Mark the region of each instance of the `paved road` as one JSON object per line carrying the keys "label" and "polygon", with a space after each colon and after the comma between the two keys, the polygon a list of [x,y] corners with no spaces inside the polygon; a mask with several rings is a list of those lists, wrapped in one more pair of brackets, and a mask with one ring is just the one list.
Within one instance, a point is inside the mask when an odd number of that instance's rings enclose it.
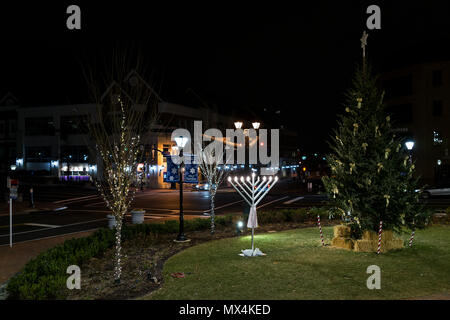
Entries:
{"label": "paved road", "polygon": [[[21,242],[94,229],[108,225],[106,215],[110,213],[105,206],[104,202],[95,190],[67,187],[60,188],[54,187],[35,189],[36,201],[50,201],[62,209],[58,211],[20,215],[14,216],[13,227],[13,242]],[[175,190],[147,190],[136,194],[133,208],[144,208],[146,211],[145,220],[160,221],[179,218],[179,192]],[[295,186],[287,182],[283,182],[269,193],[259,205],[259,209],[264,208],[293,208],[326,205],[327,197],[322,195],[308,195]],[[203,213],[208,213],[210,205],[208,191],[191,191],[187,190],[184,194],[184,212],[187,219],[197,217],[208,217]],[[231,213],[241,213],[243,209],[243,201],[233,189],[224,189],[219,191],[215,201],[216,209],[216,214],[221,215]],[[0,245],[5,245],[9,243],[9,216],[1,216],[0,221]],[[450,198],[428,200],[428,206],[434,209],[450,207]],[[127,221],[131,220],[131,216],[126,216]]]}
{"label": "paved road", "polygon": [[[93,190],[65,187],[61,188],[53,187],[41,187],[38,191],[35,187],[35,201],[53,202],[60,210],[49,212],[43,212],[19,215],[14,216],[13,225],[13,243],[21,242],[94,229],[107,226],[107,220],[106,215],[110,213],[101,197]],[[146,211],[145,220],[160,221],[179,218],[179,190],[147,190],[137,192],[132,208],[144,208]],[[207,218],[210,206],[209,194],[205,191],[195,191],[185,190],[183,205],[186,219],[198,217]],[[217,215],[232,213],[241,213],[243,209],[243,201],[233,189],[229,188],[218,191],[215,203]],[[259,208],[272,206],[288,198],[283,191],[278,191],[274,191],[267,195],[259,205]],[[0,216],[0,245],[7,245],[9,241],[9,216]],[[131,217],[127,215],[126,220],[130,221]]]}

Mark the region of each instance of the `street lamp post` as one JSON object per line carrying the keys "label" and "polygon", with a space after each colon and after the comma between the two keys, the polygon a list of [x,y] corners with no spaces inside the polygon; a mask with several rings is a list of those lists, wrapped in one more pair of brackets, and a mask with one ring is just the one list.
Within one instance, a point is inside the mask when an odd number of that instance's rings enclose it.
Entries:
{"label": "street lamp post", "polygon": [[[182,160],[179,167],[179,183],[180,189],[179,187],[180,192],[179,203],[180,210],[179,221],[179,233],[175,241],[178,242],[186,242],[191,240],[187,239],[184,233],[184,224],[183,201],[183,177],[184,161]],[[187,137],[180,136],[175,138],[175,141],[180,151],[179,152],[180,160],[183,156],[183,149],[187,143],[188,139]]]}
{"label": "street lamp post", "polygon": [[405,142],[405,145],[409,153],[409,161],[411,165],[412,163],[412,149],[414,148],[415,142],[411,140],[409,140]]}

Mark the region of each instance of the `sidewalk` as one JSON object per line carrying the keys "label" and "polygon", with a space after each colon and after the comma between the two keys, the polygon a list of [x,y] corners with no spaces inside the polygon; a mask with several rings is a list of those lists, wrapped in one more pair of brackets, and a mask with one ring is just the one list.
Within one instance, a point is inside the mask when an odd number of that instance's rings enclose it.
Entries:
{"label": "sidewalk", "polygon": [[14,244],[12,248],[8,246],[0,246],[0,285],[5,282],[11,277],[21,270],[25,265],[29,261],[37,256],[41,253],[69,239],[85,237],[93,233],[95,231],[87,231],[60,236],[61,235],[45,239],[36,240]]}

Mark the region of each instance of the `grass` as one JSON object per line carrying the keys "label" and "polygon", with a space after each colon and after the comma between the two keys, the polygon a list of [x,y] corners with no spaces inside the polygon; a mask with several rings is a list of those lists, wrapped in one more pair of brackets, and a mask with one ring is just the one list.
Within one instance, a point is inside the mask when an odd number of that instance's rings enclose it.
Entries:
{"label": "grass", "polygon": [[[313,299],[402,299],[450,292],[450,226],[435,226],[421,231],[417,231],[413,248],[407,248],[386,253],[379,256],[373,253],[358,253],[326,247],[321,247],[317,228],[298,229],[281,232],[255,235],[255,244],[268,256],[249,258],[238,256],[241,249],[250,248],[250,236],[212,241],[190,248],[175,255],[166,262],[163,273],[165,283],[161,289],[144,298],[149,299]],[[381,269],[381,290],[369,290],[365,284],[369,275],[365,271],[369,265],[378,265]],[[326,242],[330,243],[332,236],[332,228],[328,227],[323,229]],[[181,272],[188,273],[184,279],[174,279],[169,275],[173,272]],[[403,235],[403,239],[407,240],[409,235]]]}

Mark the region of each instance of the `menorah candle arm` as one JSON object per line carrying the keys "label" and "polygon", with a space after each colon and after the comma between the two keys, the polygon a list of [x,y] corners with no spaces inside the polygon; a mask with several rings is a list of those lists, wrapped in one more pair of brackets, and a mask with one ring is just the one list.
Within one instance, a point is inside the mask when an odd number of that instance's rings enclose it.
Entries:
{"label": "menorah candle arm", "polygon": [[250,202],[249,201],[244,194],[242,194],[240,190],[232,183],[231,184],[234,188],[241,196],[251,207],[252,203]]}
{"label": "menorah candle arm", "polygon": [[252,190],[250,186],[248,186],[246,181],[244,181],[242,182],[241,180],[242,185],[244,185],[246,187],[250,194],[252,194]]}
{"label": "menorah candle arm", "polygon": [[[266,182],[262,188],[260,188],[260,189],[257,194],[256,193],[255,199],[259,199],[258,202],[259,202],[261,194],[264,193],[265,189],[269,183],[271,181],[266,181]],[[265,195],[261,196],[264,197],[264,196]]]}
{"label": "menorah candle arm", "polygon": [[[276,184],[277,180],[272,180],[273,183],[270,186],[261,196],[257,201],[255,204],[256,206],[264,197],[271,189]],[[268,184],[266,184],[262,190],[259,192],[262,192],[266,186]]]}
{"label": "menorah candle arm", "polygon": [[[251,194],[247,193],[247,192],[243,186],[242,187],[241,183],[238,182],[240,181],[235,181],[238,186],[239,186],[242,191],[243,192],[247,195],[249,200],[252,200],[253,199],[252,194],[252,192],[249,193]],[[245,185],[245,181],[243,184]]]}

